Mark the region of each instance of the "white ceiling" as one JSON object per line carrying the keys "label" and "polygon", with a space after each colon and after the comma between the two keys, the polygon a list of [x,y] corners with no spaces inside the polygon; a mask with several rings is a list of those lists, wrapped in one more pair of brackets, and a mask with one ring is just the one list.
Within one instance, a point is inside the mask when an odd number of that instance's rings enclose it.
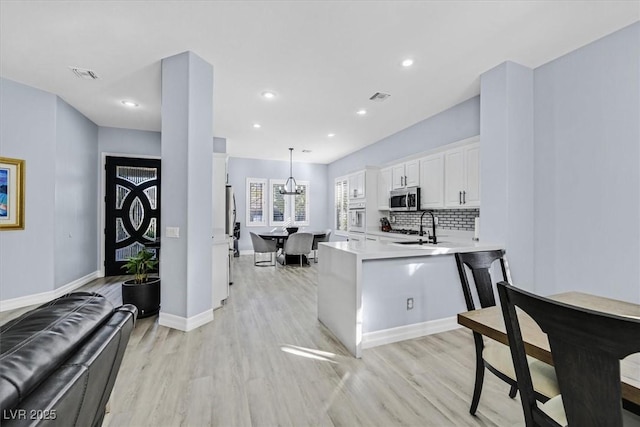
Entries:
{"label": "white ceiling", "polygon": [[[214,65],[214,135],[227,138],[228,152],[231,156],[288,160],[288,147],[295,147],[294,161],[329,163],[478,94],[480,74],[508,59],[534,68],[640,19],[640,1],[214,1],[0,1],[0,75],[57,94],[98,125],[156,131],[160,129],[160,59],[189,50]],[[71,65],[95,70],[101,79],[93,81],[79,79],[69,71]],[[392,96],[379,104],[368,100],[377,90]],[[279,96],[270,102],[260,97],[263,90],[274,90]],[[121,99],[133,99],[141,105],[132,111],[121,104]],[[415,60],[415,66],[403,70],[399,62],[408,56]],[[370,112],[362,118],[354,112],[363,107]],[[263,126],[258,130],[251,127],[256,121]]]}

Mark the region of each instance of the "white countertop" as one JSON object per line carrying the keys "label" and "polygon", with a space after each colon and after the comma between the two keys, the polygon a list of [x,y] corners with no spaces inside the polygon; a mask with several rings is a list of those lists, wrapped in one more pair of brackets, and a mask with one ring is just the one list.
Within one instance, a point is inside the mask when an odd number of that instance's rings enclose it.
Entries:
{"label": "white countertop", "polygon": [[[469,237],[460,237],[453,234],[448,235],[443,231],[443,235],[439,237],[439,243],[436,245],[431,244],[415,245],[405,245],[392,242],[382,242],[366,240],[361,241],[335,242],[319,243],[333,249],[343,251],[357,255],[361,259],[379,259],[424,256],[429,256],[478,251],[503,249],[504,245],[498,243],[494,243],[474,241]],[[396,235],[391,233],[383,232],[379,232],[375,234],[394,237],[398,236],[398,241],[414,240],[418,240],[419,236]]]}

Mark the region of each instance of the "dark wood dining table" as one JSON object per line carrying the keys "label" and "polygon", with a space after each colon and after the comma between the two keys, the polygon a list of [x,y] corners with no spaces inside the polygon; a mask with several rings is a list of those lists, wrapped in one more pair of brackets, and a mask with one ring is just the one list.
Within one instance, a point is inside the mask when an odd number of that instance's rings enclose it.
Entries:
{"label": "dark wood dining table", "polygon": [[[277,230],[268,232],[256,233],[261,237],[265,239],[275,240],[278,248],[280,249],[284,247],[284,243],[290,235],[295,233],[289,233],[285,230]],[[298,230],[297,233],[309,233],[314,235],[314,239],[321,238],[326,236],[326,231],[316,231]],[[297,262],[297,256],[291,257],[291,262]],[[305,256],[304,261],[308,263],[308,261]]]}
{"label": "dark wood dining table", "polygon": [[[569,304],[594,310],[629,317],[640,318],[640,304],[621,301],[579,292],[567,292],[550,296],[549,298]],[[458,314],[457,319],[459,324],[483,335],[507,345],[508,341],[503,317],[499,305]],[[526,353],[530,356],[553,365],[552,355],[546,334],[542,331],[534,320],[522,311],[517,311]],[[621,361],[621,389],[626,408],[637,413],[640,409],[640,352],[629,356]]]}

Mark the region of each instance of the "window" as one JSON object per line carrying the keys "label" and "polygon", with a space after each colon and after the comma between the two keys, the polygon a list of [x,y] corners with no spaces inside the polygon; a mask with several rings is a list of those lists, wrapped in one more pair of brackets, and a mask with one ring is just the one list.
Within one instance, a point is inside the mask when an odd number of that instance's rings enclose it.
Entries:
{"label": "window", "polygon": [[347,218],[348,214],[348,177],[340,177],[335,179],[335,230],[338,235],[341,231],[344,235],[348,232],[347,227],[348,222]]}
{"label": "window", "polygon": [[309,182],[299,181],[296,188],[301,191],[302,194],[293,196],[280,194],[280,190],[284,188],[286,181],[284,180],[271,179],[269,186],[271,195],[270,196],[269,214],[270,214],[269,224],[273,226],[287,226],[291,225],[300,226],[309,226]]}
{"label": "window", "polygon": [[309,184],[305,182],[298,183],[296,189],[302,191],[300,195],[293,196],[294,200],[293,213],[294,221],[294,225],[309,225]]}
{"label": "window", "polygon": [[280,180],[272,179],[270,182],[270,190],[271,194],[269,211],[270,217],[269,224],[273,226],[280,226],[284,225],[287,218],[286,211],[286,198],[291,197],[280,194],[280,190],[284,188],[285,180]]}
{"label": "window", "polygon": [[267,226],[266,207],[267,185],[267,179],[247,178],[246,185],[246,211],[247,215],[246,222],[247,226]]}

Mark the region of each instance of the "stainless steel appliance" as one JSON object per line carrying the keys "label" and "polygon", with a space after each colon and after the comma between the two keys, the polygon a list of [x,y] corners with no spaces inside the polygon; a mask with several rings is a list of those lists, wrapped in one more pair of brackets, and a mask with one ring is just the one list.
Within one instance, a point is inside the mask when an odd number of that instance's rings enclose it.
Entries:
{"label": "stainless steel appliance", "polygon": [[348,217],[348,232],[360,232],[364,233],[366,229],[366,202],[353,202],[349,204]]}
{"label": "stainless steel appliance", "polygon": [[389,203],[389,211],[418,211],[420,207],[420,187],[407,187],[402,189],[393,190],[390,192]]}
{"label": "stainless steel appliance", "polygon": [[236,217],[236,205],[234,192],[232,185],[226,185],[226,191],[225,200],[226,212],[225,233],[229,238],[229,284],[233,284],[232,268],[231,261],[234,257],[237,244],[235,235]]}
{"label": "stainless steel appliance", "polygon": [[225,199],[226,213],[225,234],[229,236],[234,236],[234,229],[236,221],[236,205],[234,191],[232,185],[226,185],[226,195]]}

